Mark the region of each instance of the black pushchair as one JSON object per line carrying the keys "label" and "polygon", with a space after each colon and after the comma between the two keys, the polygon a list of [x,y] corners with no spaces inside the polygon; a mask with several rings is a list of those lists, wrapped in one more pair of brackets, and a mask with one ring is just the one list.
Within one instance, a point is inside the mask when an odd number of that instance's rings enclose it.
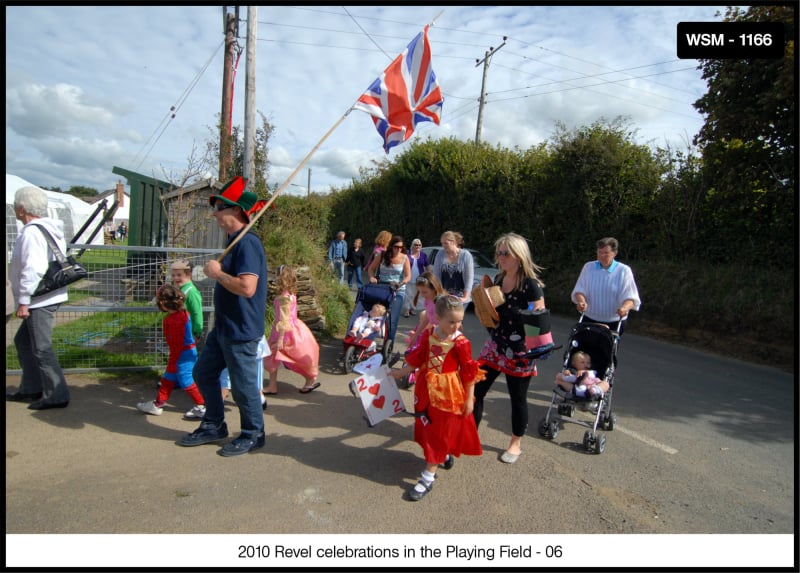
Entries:
{"label": "black pushchair", "polygon": [[[393,349],[393,340],[388,338],[393,320],[395,320],[391,313],[391,308],[396,296],[396,291],[394,287],[388,284],[373,284],[369,283],[361,287],[358,291],[353,312],[349,320],[347,329],[348,333],[344,340],[343,368],[346,374],[352,372],[355,365],[380,352],[384,363],[388,363]],[[386,308],[386,312],[381,329],[377,336],[361,339],[348,335],[358,317],[364,312],[369,312],[374,305],[380,303]]]}
{"label": "black pushchair", "polygon": [[[612,399],[620,333],[623,321],[619,321],[616,332],[606,325],[584,321],[582,314],[579,321],[572,327],[567,347],[564,356],[564,369],[569,368],[573,353],[581,350],[591,357],[591,368],[596,371],[597,377],[607,382],[610,388],[600,397],[594,397],[590,394],[580,397],[557,386],[554,388],[552,398],[545,417],[539,422],[538,431],[541,436],[553,440],[558,434],[562,424],[567,423],[576,424],[587,428],[583,438],[584,448],[599,454],[604,452],[607,436],[597,428],[609,431],[614,429],[617,418],[612,409]],[[575,418],[577,406],[593,414],[593,419],[588,421]]]}

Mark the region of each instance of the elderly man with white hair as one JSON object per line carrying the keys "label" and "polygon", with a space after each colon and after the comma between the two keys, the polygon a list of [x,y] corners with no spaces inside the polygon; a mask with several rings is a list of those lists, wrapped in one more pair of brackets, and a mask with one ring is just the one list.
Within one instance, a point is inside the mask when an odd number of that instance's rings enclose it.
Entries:
{"label": "elderly man with white hair", "polygon": [[22,370],[22,376],[19,390],[6,395],[6,401],[23,402],[32,402],[27,408],[34,410],[42,410],[67,407],[71,396],[65,378],[52,344],[52,333],[55,314],[60,305],[68,300],[67,286],[36,296],[34,294],[51,261],[56,260],[55,255],[49,247],[44,232],[49,233],[62,253],[66,250],[65,238],[57,221],[47,217],[48,198],[45,192],[35,186],[25,186],[16,191],[14,202],[15,217],[24,224],[15,244],[9,269],[9,278],[17,305],[15,316],[23,321],[14,338],[15,345]]}

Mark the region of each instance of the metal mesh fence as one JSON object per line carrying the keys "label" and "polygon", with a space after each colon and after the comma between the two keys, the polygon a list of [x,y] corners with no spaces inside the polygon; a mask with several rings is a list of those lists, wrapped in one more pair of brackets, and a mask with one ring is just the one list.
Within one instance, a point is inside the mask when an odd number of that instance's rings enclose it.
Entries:
{"label": "metal mesh fence", "polygon": [[[192,280],[203,296],[204,334],[209,330],[213,316],[213,294],[214,282],[201,272],[205,262],[221,253],[223,249],[168,248],[109,245],[69,244],[68,248],[88,270],[89,278],[69,286],[69,301],[61,305],[57,313],[53,333],[53,344],[64,372],[164,369],[169,354],[162,330],[163,314],[155,304],[155,294],[158,287],[170,280],[169,267],[177,258],[187,259],[192,267]],[[13,339],[22,321],[14,317],[6,323],[6,374],[21,374]]]}

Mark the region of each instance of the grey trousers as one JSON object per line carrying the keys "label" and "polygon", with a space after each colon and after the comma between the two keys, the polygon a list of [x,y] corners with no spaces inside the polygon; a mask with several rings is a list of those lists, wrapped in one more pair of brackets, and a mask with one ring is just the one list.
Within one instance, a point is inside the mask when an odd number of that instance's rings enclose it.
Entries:
{"label": "grey trousers", "polygon": [[15,345],[22,370],[21,382],[19,391],[23,393],[34,393],[43,392],[42,401],[49,403],[62,403],[70,400],[69,390],[62,370],[52,344],[52,333],[55,314],[60,304],[56,304],[48,306],[30,309],[30,316],[23,321],[14,338]]}

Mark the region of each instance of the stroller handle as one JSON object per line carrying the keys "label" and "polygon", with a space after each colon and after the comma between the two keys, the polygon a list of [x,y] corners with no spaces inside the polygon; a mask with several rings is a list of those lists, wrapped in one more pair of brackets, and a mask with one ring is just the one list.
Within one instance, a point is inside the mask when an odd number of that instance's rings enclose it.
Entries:
{"label": "stroller handle", "polygon": [[[617,322],[616,334],[618,335],[620,334],[623,322],[627,320],[628,316],[626,315],[625,317],[621,317]],[[577,322],[581,323],[584,322],[585,312],[580,313],[579,321]],[[595,323],[598,324],[603,324],[601,323]]]}

